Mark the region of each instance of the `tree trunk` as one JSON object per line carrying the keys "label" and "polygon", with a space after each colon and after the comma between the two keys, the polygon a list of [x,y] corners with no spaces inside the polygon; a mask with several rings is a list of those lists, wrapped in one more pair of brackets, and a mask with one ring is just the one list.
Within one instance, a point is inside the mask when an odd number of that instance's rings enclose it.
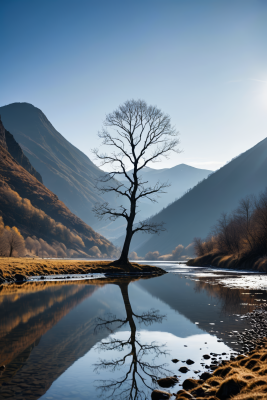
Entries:
{"label": "tree trunk", "polygon": [[138,184],[137,178],[136,171],[137,166],[135,166],[133,175],[135,182],[135,188],[131,197],[130,217],[128,218],[127,222],[126,235],[123,247],[120,258],[112,264],[120,265],[123,266],[129,264],[128,256],[131,242],[133,234],[133,227],[134,221],[136,214],[136,195]]}
{"label": "tree trunk", "polygon": [[132,237],[132,229],[128,229],[131,227],[127,227],[127,231],[123,247],[120,258],[119,257],[118,264],[123,265],[127,265],[129,262],[128,257],[130,246],[131,241]]}
{"label": "tree trunk", "polygon": [[133,318],[133,313],[129,298],[128,289],[128,283],[123,283],[118,286],[120,287],[124,303],[128,322],[129,322],[130,327],[131,331],[131,337],[130,342],[132,346],[133,361],[137,361],[136,349],[135,345],[136,335],[136,325]]}

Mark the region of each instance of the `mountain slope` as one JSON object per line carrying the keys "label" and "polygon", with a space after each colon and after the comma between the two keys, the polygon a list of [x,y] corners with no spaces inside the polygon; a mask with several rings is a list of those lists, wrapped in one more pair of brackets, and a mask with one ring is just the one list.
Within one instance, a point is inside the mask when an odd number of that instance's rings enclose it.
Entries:
{"label": "mountain slope", "polygon": [[0,117],[0,146],[1,146],[5,149],[7,150],[7,147],[5,133],[5,129],[2,123],[1,118],[1,114]]}
{"label": "mountain slope", "polygon": [[[95,181],[99,176],[103,176],[103,172],[83,153],[66,140],[52,125],[41,110],[28,103],[14,103],[0,108],[0,112],[4,126],[12,133],[16,140],[22,147],[24,153],[29,159],[34,168],[41,174],[44,184],[63,201],[70,210],[87,223],[95,228],[99,229],[107,224],[97,220],[92,213],[92,206],[97,202],[102,202],[103,198],[95,192]],[[109,200],[113,206],[117,201],[116,196],[111,196]]]}
{"label": "mountain slope", "polygon": [[214,173],[178,200],[155,216],[152,221],[161,221],[165,222],[166,231],[158,236],[145,236],[138,235],[134,239],[132,249],[137,251],[139,255],[143,255],[150,251],[158,251],[163,254],[169,253],[172,250],[179,244],[188,245],[197,235],[204,239],[222,212],[231,212],[238,204],[239,200],[250,194],[256,195],[266,187],[267,183],[267,138],[255,146],[242,154]]}
{"label": "mountain slope", "polygon": [[33,168],[30,162],[26,156],[24,154],[21,148],[14,138],[12,134],[8,131],[6,129],[5,134],[6,142],[8,151],[15,160],[25,169],[32,175],[40,182],[43,183],[41,175]]}
{"label": "mountain slope", "polygon": [[[171,185],[163,191],[166,192],[157,198],[157,202],[153,203],[150,200],[146,199],[139,203],[139,212],[137,216],[140,220],[144,219],[151,215],[157,213],[165,207],[182,196],[186,191],[193,187],[199,182],[208,177],[213,171],[203,169],[199,169],[185,164],[180,164],[170,168],[156,169],[145,167],[141,174],[144,181],[147,181],[149,185],[153,186],[158,182],[164,183],[167,182]],[[124,183],[128,187],[128,181],[120,174],[117,179]],[[133,171],[127,171],[130,173]]]}
{"label": "mountain slope", "polygon": [[[97,233],[89,226],[71,212],[57,196],[48,189],[17,162],[3,146],[0,146],[0,214],[3,218],[5,225],[15,226],[20,229],[23,235],[36,236],[45,240],[50,243],[54,241],[58,241],[70,248],[81,251],[85,256],[96,245],[102,253],[110,256],[114,250],[114,246],[102,236]],[[0,129],[3,126],[0,119]]]}

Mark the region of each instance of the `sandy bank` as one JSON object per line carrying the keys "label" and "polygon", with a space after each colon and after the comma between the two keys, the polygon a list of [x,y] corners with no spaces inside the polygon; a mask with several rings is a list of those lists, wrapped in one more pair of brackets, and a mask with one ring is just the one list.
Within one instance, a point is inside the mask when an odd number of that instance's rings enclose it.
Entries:
{"label": "sandy bank", "polygon": [[205,266],[209,267],[211,266],[221,268],[233,269],[238,270],[254,270],[258,272],[267,272],[267,258],[265,257],[250,259],[244,258],[246,257],[239,258],[235,256],[225,255],[209,254],[188,260],[186,265],[191,266]]}
{"label": "sandy bank", "polygon": [[91,261],[69,260],[48,260],[36,258],[37,259],[27,258],[0,258],[0,283],[7,282],[14,282],[16,273],[27,277],[38,276],[60,275],[65,274],[77,274],[100,273],[110,274],[127,273],[141,274],[146,273],[161,274],[165,273],[165,271],[157,267],[146,265],[136,264],[136,263],[128,265],[124,267],[110,265],[111,261]]}

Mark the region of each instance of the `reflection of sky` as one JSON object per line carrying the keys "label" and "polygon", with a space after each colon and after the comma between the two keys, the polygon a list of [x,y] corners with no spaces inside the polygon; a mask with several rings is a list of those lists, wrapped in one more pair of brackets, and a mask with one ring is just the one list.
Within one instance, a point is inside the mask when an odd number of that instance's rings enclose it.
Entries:
{"label": "reflection of sky", "polygon": [[[197,377],[193,370],[203,370],[200,363],[203,362],[202,355],[208,352],[215,352],[220,353],[229,351],[229,349],[224,343],[218,343],[215,337],[211,338],[209,334],[205,334],[193,335],[186,338],[180,338],[168,332],[154,331],[140,331],[138,335],[138,340],[142,343],[150,343],[154,341],[159,344],[167,344],[166,349],[170,354],[159,356],[154,359],[155,353],[148,354],[143,359],[151,364],[161,365],[166,364],[166,368],[170,370],[172,375],[175,374],[181,377],[181,382],[186,378],[193,377]],[[100,392],[96,389],[101,385],[101,379],[110,380],[114,380],[119,379],[125,375],[129,367],[128,362],[113,373],[109,369],[101,370],[98,373],[94,371],[95,365],[101,359],[105,359],[105,361],[111,361],[118,358],[121,358],[129,352],[129,347],[119,353],[115,351],[107,351],[103,353],[99,352],[95,346],[83,357],[77,361],[61,376],[56,380],[42,399],[69,399],[67,398],[75,399],[78,394],[80,399],[95,399]],[[187,368],[191,369],[188,373],[183,374],[178,371],[180,367],[186,365],[181,362],[189,358],[196,362]],[[113,337],[122,340],[128,340],[131,331],[117,332]],[[175,392],[182,388],[178,384],[169,391]],[[148,384],[157,388],[161,388],[156,384],[154,385],[147,377]],[[171,362],[172,357],[180,360],[176,365]],[[148,390],[148,398],[150,398],[150,394]],[[187,347],[183,347],[186,343]],[[139,381],[139,385],[143,384]],[[111,392],[106,393],[111,395]],[[209,343],[207,346],[205,342]]]}

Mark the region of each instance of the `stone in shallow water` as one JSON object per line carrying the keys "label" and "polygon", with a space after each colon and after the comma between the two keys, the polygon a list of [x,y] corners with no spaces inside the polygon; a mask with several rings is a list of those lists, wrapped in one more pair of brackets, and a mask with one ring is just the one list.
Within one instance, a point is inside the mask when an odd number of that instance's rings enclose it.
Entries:
{"label": "stone in shallow water", "polygon": [[15,281],[19,282],[26,281],[27,279],[25,275],[19,274],[15,274]]}
{"label": "stone in shallow water", "polygon": [[230,397],[239,393],[244,383],[241,380],[239,383],[239,381],[232,378],[222,384],[219,389],[216,395],[220,400],[225,400],[230,398]]}
{"label": "stone in shallow water", "polygon": [[175,376],[172,376],[168,377],[157,380],[157,382],[161,387],[168,388],[173,386],[178,382],[178,378]]}
{"label": "stone in shallow water", "polygon": [[154,400],[165,400],[170,398],[171,396],[171,394],[165,391],[157,390],[157,389],[153,391],[151,395],[151,399]]}
{"label": "stone in shallow water", "polygon": [[186,360],[187,365],[191,365],[195,363],[193,360],[189,359]]}
{"label": "stone in shallow water", "polygon": [[186,367],[182,367],[178,370],[183,373],[186,373],[190,370]]}
{"label": "stone in shallow water", "polygon": [[197,380],[193,379],[186,379],[183,383],[183,389],[188,390],[192,389],[198,386],[199,384]]}
{"label": "stone in shallow water", "polygon": [[180,399],[180,398],[184,400],[185,399],[194,399],[196,398],[187,391],[183,390],[179,390],[177,393],[176,399]]}

